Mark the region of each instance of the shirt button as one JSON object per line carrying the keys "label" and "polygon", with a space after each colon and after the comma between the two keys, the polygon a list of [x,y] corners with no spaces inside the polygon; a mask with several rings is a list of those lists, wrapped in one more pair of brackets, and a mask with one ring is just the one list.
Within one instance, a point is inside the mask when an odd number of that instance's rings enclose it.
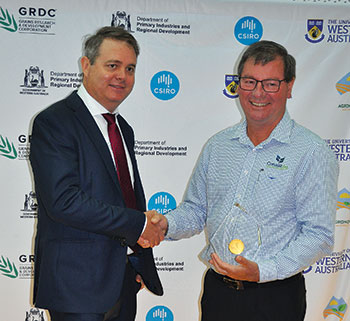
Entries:
{"label": "shirt button", "polygon": [[248,170],[244,170],[244,174],[247,175],[248,174]]}

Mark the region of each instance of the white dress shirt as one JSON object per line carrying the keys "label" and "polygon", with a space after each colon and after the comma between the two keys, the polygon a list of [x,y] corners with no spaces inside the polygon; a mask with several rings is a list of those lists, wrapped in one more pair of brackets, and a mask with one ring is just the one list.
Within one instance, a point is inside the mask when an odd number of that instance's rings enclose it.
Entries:
{"label": "white dress shirt", "polygon": [[[105,140],[109,148],[114,165],[116,166],[115,162],[112,148],[110,142],[108,132],[108,124],[106,120],[101,114],[108,113],[110,112],[98,102],[90,95],[82,83],[77,92],[77,93],[82,100],[93,117]],[[122,139],[124,147],[131,179],[132,186],[134,187],[134,177],[133,168],[128,150],[124,139],[123,134],[119,126],[118,121],[116,121],[116,125],[118,126]],[[147,216],[145,222],[141,235],[143,233],[146,227],[147,221]],[[120,112],[116,109],[113,113],[117,116]],[[133,250],[128,247],[128,253]]]}

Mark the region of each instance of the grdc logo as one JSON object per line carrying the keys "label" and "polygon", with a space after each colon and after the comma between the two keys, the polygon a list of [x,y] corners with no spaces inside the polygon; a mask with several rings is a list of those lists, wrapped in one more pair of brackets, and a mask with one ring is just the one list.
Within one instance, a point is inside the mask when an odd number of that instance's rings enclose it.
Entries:
{"label": "grdc logo", "polygon": [[8,10],[4,11],[2,7],[0,7],[0,28],[4,29],[11,32],[16,32],[18,29],[18,27],[15,19],[14,18],[13,14],[11,15]]}
{"label": "grdc logo", "polygon": [[173,314],[171,310],[165,306],[156,306],[149,310],[149,311],[146,316],[146,321],[173,321],[174,319]]}
{"label": "grdc logo", "polygon": [[38,17],[47,17],[54,18],[56,15],[56,9],[52,9],[36,8],[31,7],[27,8],[26,7],[22,7],[19,9],[19,13],[21,16]]}
{"label": "grdc logo", "polygon": [[11,278],[13,279],[18,277],[18,271],[14,263],[9,260],[9,258],[5,258],[2,254],[1,256],[0,263],[0,274],[1,274],[6,277]]}
{"label": "grdc logo", "polygon": [[7,158],[12,159],[16,159],[17,157],[17,152],[15,147],[13,143],[10,143],[7,137],[4,138],[1,134],[0,137],[0,155]]}
{"label": "grdc logo", "polygon": [[179,91],[180,86],[178,78],[172,72],[166,71],[162,71],[157,73],[153,76],[153,77],[150,84],[151,90],[154,96],[159,99],[162,100],[169,100],[175,97]]}
{"label": "grdc logo", "polygon": [[155,194],[149,199],[148,206],[148,210],[156,210],[159,214],[164,214],[176,208],[176,201],[174,197],[170,194],[166,192],[159,192]]}

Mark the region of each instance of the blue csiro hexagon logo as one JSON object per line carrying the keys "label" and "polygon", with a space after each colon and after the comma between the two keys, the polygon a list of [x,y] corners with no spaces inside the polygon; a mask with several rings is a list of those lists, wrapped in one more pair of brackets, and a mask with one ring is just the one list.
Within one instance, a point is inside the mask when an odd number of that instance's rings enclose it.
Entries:
{"label": "blue csiro hexagon logo", "polygon": [[234,30],[234,33],[237,40],[244,45],[249,45],[258,41],[261,39],[263,32],[263,28],[261,22],[256,18],[251,16],[247,16],[242,18],[236,23]]}
{"label": "blue csiro hexagon logo", "polygon": [[164,214],[176,208],[176,201],[174,197],[170,194],[166,192],[158,192],[153,195],[149,200],[148,205],[148,210],[155,210],[159,213]]}
{"label": "blue csiro hexagon logo", "polygon": [[149,311],[146,316],[146,321],[173,321],[174,319],[173,314],[171,310],[165,306],[156,306],[149,310]]}
{"label": "blue csiro hexagon logo", "polygon": [[157,73],[152,77],[150,85],[151,89],[152,92],[155,97],[161,100],[169,100],[175,97],[179,91],[180,86],[179,81],[175,74],[171,72],[167,71],[162,71]]}

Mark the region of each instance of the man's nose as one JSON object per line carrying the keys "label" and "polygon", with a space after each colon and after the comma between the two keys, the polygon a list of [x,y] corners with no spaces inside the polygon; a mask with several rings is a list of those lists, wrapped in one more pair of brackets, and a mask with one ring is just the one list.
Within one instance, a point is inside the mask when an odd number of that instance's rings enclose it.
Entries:
{"label": "man's nose", "polygon": [[125,70],[122,68],[118,68],[115,72],[115,78],[120,79],[124,79],[126,74]]}
{"label": "man's nose", "polygon": [[255,89],[253,91],[255,95],[263,95],[265,92],[263,88],[262,82],[257,82]]}

